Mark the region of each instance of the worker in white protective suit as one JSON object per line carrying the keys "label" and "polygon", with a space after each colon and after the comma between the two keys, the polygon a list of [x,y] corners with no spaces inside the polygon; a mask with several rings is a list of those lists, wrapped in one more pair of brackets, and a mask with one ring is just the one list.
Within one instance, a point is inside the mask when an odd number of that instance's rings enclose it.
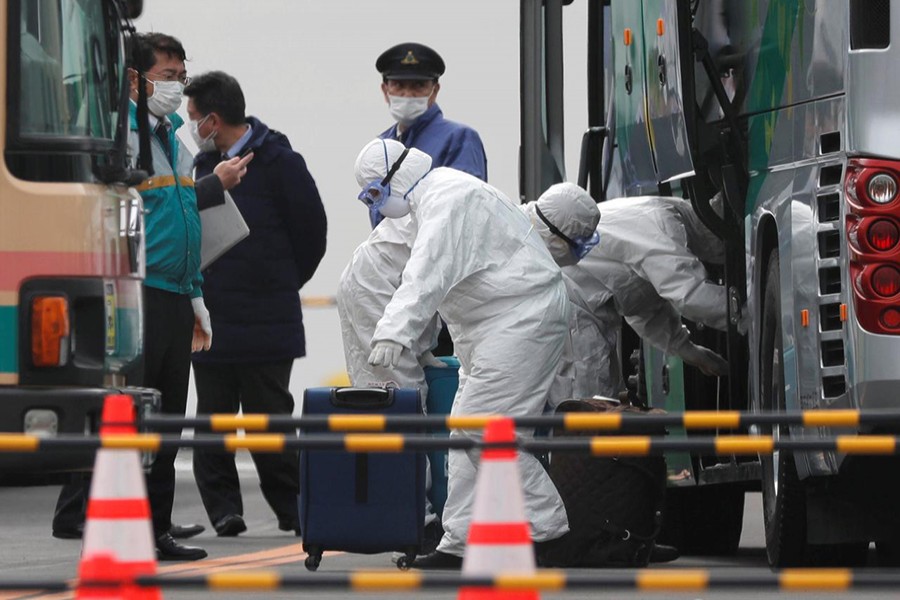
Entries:
{"label": "worker in white protective suit", "polygon": [[368,358],[372,349],[371,344],[377,323],[401,282],[401,275],[408,261],[415,236],[415,227],[409,216],[383,220],[356,250],[340,278],[337,299],[347,371],[352,386],[419,388],[423,399],[428,395],[424,366],[442,367],[447,365],[432,356],[430,350],[436,345],[439,322],[436,315],[413,344],[401,352],[396,365],[386,368],[380,365],[369,365]]}
{"label": "worker in white protective suit", "polygon": [[[429,352],[435,345],[439,320],[435,318],[411,347],[402,349],[397,365],[390,368],[369,364],[368,359],[376,326],[401,281],[401,274],[407,263],[415,236],[415,228],[408,216],[383,221],[355,251],[351,260],[341,275],[337,296],[346,366],[351,384],[355,386],[419,388],[423,398],[428,394],[424,366],[441,367],[447,366]],[[519,206],[529,217],[558,266],[572,265],[595,245],[600,238],[595,229],[601,215],[595,202],[584,189],[572,183],[560,183],[552,186],[537,200]]]}
{"label": "worker in white protective suit", "polygon": [[[577,264],[562,269],[581,299],[579,314],[583,312],[585,328],[573,330],[573,344],[580,366],[561,364],[560,371],[576,371],[571,392],[563,390],[550,396],[552,406],[569,397],[588,397],[595,394],[615,397],[622,388],[616,365],[618,315],[623,316],[636,333],[653,345],[699,368],[705,375],[727,375],[728,363],[712,350],[690,342],[688,329],[682,324],[681,317],[724,331],[727,326],[727,303],[725,287],[709,281],[703,262],[721,264],[724,259],[724,245],[699,219],[688,201],[676,198],[647,196],[608,200],[600,205],[603,216],[597,228],[601,242]],[[595,329],[589,326],[591,315],[598,320]]]}
{"label": "worker in white protective suit", "polygon": [[[417,233],[401,281],[375,331],[369,363],[390,367],[397,363],[404,348],[410,349],[439,311],[449,328],[461,366],[459,387],[451,414],[499,414],[514,417],[541,415],[566,337],[569,310],[562,275],[526,216],[498,190],[468,174],[448,168],[432,169],[429,156],[392,140],[376,140],[366,144],[356,160],[356,178],[363,190],[359,198],[391,219],[410,214]],[[479,451],[450,451],[448,497],[444,509],[444,534],[437,551],[412,563],[419,568],[461,568],[474,496]],[[550,542],[569,531],[564,506],[549,476],[533,455],[521,452],[519,462],[527,516],[535,542]],[[481,438],[482,431],[453,430],[451,437]],[[532,433],[519,430],[523,437]]]}

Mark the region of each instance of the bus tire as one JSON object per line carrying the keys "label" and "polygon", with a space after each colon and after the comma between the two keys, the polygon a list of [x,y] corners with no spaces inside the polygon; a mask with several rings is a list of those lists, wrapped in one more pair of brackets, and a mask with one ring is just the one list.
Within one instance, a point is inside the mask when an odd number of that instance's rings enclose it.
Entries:
{"label": "bus tire", "polygon": [[[763,511],[767,556],[770,567],[777,568],[799,566],[805,563],[807,543],[807,517],[805,489],[798,476],[793,455],[787,452],[776,451],[761,456]],[[781,318],[780,265],[778,251],[774,250],[769,258],[763,304],[761,330],[759,391],[762,411],[785,411],[783,348]],[[777,440],[782,436],[789,436],[788,427],[775,425],[761,428],[763,433],[771,435]]]}

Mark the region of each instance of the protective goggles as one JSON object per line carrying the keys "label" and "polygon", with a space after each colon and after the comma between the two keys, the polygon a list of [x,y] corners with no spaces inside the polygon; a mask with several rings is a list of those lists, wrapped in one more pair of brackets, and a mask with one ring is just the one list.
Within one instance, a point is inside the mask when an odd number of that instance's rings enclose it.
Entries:
{"label": "protective goggles", "polygon": [[[405,148],[394,164],[389,169],[386,175],[380,182],[374,181],[367,185],[358,195],[358,199],[369,207],[374,210],[380,209],[390,195],[390,182],[409,152],[409,148]],[[384,148],[385,156],[385,165],[388,165],[387,149],[386,144]]]}
{"label": "protective goggles", "polygon": [[549,229],[552,233],[562,239],[568,244],[573,255],[576,259],[580,260],[589,253],[591,249],[598,245],[600,238],[599,232],[595,230],[591,235],[579,236],[572,238],[569,237],[551,223],[536,205],[536,213],[541,220]]}

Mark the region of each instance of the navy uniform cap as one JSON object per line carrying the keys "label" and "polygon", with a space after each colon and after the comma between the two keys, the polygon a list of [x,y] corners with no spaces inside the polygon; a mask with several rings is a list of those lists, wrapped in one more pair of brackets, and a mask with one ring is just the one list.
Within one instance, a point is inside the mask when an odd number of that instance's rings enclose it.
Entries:
{"label": "navy uniform cap", "polygon": [[375,66],[385,79],[394,79],[417,80],[436,79],[444,73],[445,69],[444,61],[436,51],[422,44],[416,43],[403,43],[392,47],[381,54],[376,61]]}

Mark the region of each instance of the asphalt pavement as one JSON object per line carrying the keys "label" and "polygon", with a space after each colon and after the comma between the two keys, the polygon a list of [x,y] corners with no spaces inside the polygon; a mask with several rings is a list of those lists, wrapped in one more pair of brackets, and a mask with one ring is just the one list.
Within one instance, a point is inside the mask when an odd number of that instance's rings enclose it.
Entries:
{"label": "asphalt pavement", "polygon": [[[169,575],[229,574],[263,570],[288,575],[307,574],[300,539],[278,529],[275,517],[263,500],[249,455],[242,451],[238,455],[248,531],[235,538],[217,538],[206,517],[190,468],[190,452],[183,449],[176,464],[178,474],[174,521],[181,524],[202,523],[208,530],[188,542],[203,547],[209,552],[209,559],[189,563],[158,563],[159,573]],[[59,485],[0,486],[0,532],[0,583],[11,581],[71,581],[77,574],[81,542],[55,539],[50,536],[50,523]],[[750,494],[747,499],[741,548],[735,556],[723,558],[685,557],[659,567],[681,573],[700,568],[718,574],[757,576],[769,572],[765,559],[760,494]],[[217,600],[246,600],[248,593],[261,600],[278,600],[298,597],[347,599],[351,593],[370,599],[407,598],[453,599],[457,597],[456,591],[450,590],[378,593],[320,590],[225,591],[202,589],[191,590],[178,588],[163,590],[165,599],[213,598]],[[703,598],[757,600],[761,597],[796,598],[820,598],[822,593],[781,594],[776,591],[745,590],[688,592],[636,592],[619,589],[542,593],[544,599],[608,599],[667,598],[688,599]],[[397,573],[389,554],[364,555],[340,553],[325,554],[317,573],[334,575],[374,569]],[[0,592],[0,600],[50,599],[61,600],[74,597],[71,593]],[[636,575],[646,570],[580,570],[569,570],[568,575],[613,574]],[[827,598],[885,598],[886,592],[827,593]]]}

